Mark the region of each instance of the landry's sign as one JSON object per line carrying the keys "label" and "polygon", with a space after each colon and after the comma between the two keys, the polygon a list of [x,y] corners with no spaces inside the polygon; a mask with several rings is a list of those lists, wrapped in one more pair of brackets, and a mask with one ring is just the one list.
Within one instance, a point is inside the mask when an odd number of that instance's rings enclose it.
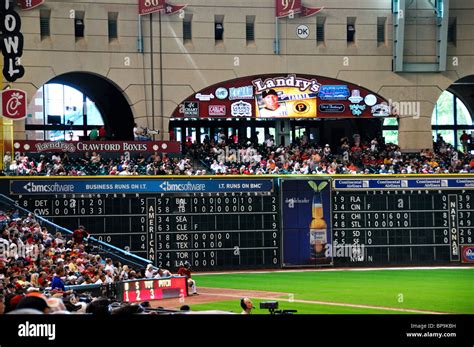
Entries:
{"label": "landry's sign", "polygon": [[[190,96],[179,105],[173,113],[172,118],[262,118],[266,119],[285,118],[375,118],[392,116],[390,106],[385,98],[367,89],[345,81],[320,76],[301,74],[269,74],[244,77],[226,81],[203,89]],[[189,105],[192,105],[192,113]]]}
{"label": "landry's sign", "polygon": [[180,143],[172,141],[146,141],[142,142],[134,141],[129,142],[123,141],[86,141],[82,142],[66,141],[15,141],[14,146],[15,151],[31,153],[50,152],[66,152],[70,153],[81,152],[129,152],[154,152],[177,153],[181,153]]}

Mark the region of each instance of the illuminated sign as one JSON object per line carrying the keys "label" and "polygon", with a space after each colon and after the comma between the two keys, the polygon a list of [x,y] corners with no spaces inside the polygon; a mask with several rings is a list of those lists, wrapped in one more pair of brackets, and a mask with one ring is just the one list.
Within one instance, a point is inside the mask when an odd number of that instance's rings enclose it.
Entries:
{"label": "illuminated sign", "polygon": [[187,285],[187,279],[184,277],[169,277],[171,278],[158,279],[134,280],[121,282],[117,284],[118,297],[120,301],[131,303],[146,301],[174,298],[184,297],[188,296]]}

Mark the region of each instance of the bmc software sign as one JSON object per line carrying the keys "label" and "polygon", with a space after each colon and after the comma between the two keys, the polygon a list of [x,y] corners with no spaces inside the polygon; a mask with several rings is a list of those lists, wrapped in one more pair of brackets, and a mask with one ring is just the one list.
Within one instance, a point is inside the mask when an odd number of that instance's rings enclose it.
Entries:
{"label": "bmc software sign", "polygon": [[53,181],[47,180],[35,181],[25,180],[11,181],[10,189],[11,194],[18,195],[43,194],[43,195],[54,194],[105,194],[146,193],[193,193],[246,192],[269,192],[273,190],[273,185],[272,180],[265,180],[261,179],[240,181],[236,180],[212,180],[208,179],[180,180],[138,180],[100,179],[98,180],[65,180]]}

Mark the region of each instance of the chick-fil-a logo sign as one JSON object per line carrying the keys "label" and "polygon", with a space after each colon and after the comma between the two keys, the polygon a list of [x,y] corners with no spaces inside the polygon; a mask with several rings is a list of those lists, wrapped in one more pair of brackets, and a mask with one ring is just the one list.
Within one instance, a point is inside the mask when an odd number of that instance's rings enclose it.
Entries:
{"label": "chick-fil-a logo sign", "polygon": [[0,94],[2,107],[2,115],[7,118],[16,120],[25,118],[27,109],[27,96],[25,91],[14,89],[9,89],[4,91]]}
{"label": "chick-fil-a logo sign", "polygon": [[3,75],[7,81],[14,82],[23,76],[25,71],[22,65],[21,67],[20,58],[23,53],[23,45],[24,41],[23,36],[20,31],[21,27],[21,19],[17,12],[14,11],[13,7],[14,5],[8,0],[0,0],[0,16],[1,48],[4,58]]}

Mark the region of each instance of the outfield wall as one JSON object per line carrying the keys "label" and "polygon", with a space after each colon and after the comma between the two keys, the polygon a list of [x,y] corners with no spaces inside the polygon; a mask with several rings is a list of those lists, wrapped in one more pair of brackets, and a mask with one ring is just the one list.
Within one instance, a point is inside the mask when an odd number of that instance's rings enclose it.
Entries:
{"label": "outfield wall", "polygon": [[151,260],[157,266],[174,269],[187,260],[198,270],[273,268],[307,266],[381,266],[404,265],[458,265],[474,262],[474,175],[414,175],[410,176],[394,175],[337,176],[310,175],[305,176],[215,176],[185,177],[181,176],[127,177],[4,177],[0,179],[0,193],[10,196],[21,206],[62,226],[73,230],[83,224],[96,238],[126,251]]}

